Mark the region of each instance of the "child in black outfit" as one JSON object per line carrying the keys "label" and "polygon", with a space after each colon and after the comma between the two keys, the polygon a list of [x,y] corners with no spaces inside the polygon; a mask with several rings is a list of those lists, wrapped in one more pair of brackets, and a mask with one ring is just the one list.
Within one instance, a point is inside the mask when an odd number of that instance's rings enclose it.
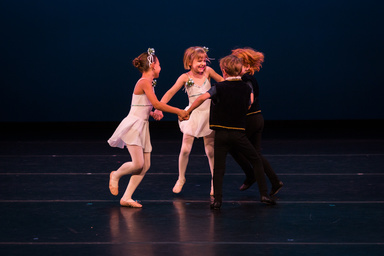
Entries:
{"label": "child in black outfit", "polygon": [[225,170],[226,157],[229,151],[233,149],[242,153],[252,165],[255,177],[258,183],[261,202],[268,204],[275,204],[276,202],[268,196],[267,189],[267,185],[261,160],[252,144],[250,142],[245,133],[246,121],[246,116],[249,107],[253,101],[253,97],[252,88],[241,80],[242,65],[242,60],[235,56],[231,55],[220,60],[220,65],[225,81],[218,83],[203,95],[199,96],[187,111],[189,114],[207,99],[211,98],[210,128],[216,131],[214,142],[214,174],[213,178],[214,194],[214,201],[210,207],[214,209],[220,209],[222,202],[222,187]]}
{"label": "child in black outfit", "polygon": [[[243,68],[243,73],[242,80],[253,87],[254,101],[248,111],[246,119],[246,134],[250,141],[253,145],[262,161],[264,171],[271,183],[272,187],[269,195],[272,196],[276,195],[284,185],[275,172],[267,159],[261,154],[261,145],[262,133],[264,126],[264,119],[261,111],[259,97],[259,84],[254,76],[255,71],[259,72],[262,66],[262,62],[264,61],[264,54],[248,47],[246,48],[240,48],[232,50],[232,54],[242,60]],[[234,159],[241,167],[246,175],[244,183],[240,188],[241,191],[248,189],[256,180],[253,173],[253,169],[248,162],[248,160],[238,152],[233,149],[230,153]]]}

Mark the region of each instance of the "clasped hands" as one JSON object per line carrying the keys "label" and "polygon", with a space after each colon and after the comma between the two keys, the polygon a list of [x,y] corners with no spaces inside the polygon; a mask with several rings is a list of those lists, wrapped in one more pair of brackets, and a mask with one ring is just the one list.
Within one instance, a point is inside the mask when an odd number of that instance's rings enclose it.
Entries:
{"label": "clasped hands", "polygon": [[187,111],[183,110],[182,109],[181,114],[178,115],[178,119],[181,121],[184,121],[189,119],[189,113]]}
{"label": "clasped hands", "polygon": [[152,112],[151,111],[150,116],[152,116],[156,121],[160,121],[163,117],[163,115],[162,111],[158,110],[156,110]]}
{"label": "clasped hands", "polygon": [[[157,121],[161,120],[164,117],[162,111],[158,110],[156,110],[150,113],[150,115]],[[179,114],[178,115],[178,119],[181,121],[188,120],[189,118],[189,114],[188,112],[184,110],[180,110]]]}

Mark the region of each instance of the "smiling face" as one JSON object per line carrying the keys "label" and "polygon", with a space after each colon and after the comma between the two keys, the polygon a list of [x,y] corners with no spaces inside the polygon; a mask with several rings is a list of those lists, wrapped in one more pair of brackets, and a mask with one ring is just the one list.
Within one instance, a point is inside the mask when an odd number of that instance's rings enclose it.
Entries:
{"label": "smiling face", "polygon": [[206,56],[204,54],[200,54],[194,58],[190,66],[191,67],[191,71],[196,73],[201,74],[205,71],[206,67]]}

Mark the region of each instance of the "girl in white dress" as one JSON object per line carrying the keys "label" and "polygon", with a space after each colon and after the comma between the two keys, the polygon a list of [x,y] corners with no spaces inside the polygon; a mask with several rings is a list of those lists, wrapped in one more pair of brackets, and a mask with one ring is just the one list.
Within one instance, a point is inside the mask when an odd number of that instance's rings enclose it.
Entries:
{"label": "girl in white dress", "polygon": [[[223,78],[211,68],[207,66],[207,62],[209,59],[207,54],[208,48],[196,46],[187,49],[184,54],[184,60],[183,58],[184,68],[190,71],[181,75],[176,82],[164,95],[161,100],[161,102],[168,103],[175,94],[183,87],[188,94],[189,104],[186,108],[186,110],[189,108],[198,96],[208,91],[211,87],[210,79],[212,78],[218,82],[223,81]],[[213,177],[213,159],[214,133],[209,127],[210,100],[207,100],[192,113],[188,121],[179,122],[180,129],[183,134],[183,137],[181,149],[179,156],[179,177],[173,189],[173,193],[180,193],[184,184],[186,181],[185,175],[191,149],[195,138],[203,137],[204,139],[205,152],[207,156],[211,173],[211,177]],[[211,195],[213,195],[213,191],[212,180],[211,183]],[[161,116],[162,112],[155,111],[155,113]]]}
{"label": "girl in white dress", "polygon": [[172,113],[177,114],[180,120],[189,119],[185,111],[168,105],[162,102],[159,102],[154,92],[153,83],[153,79],[158,78],[161,70],[160,63],[154,52],[154,48],[149,48],[147,52],[142,54],[133,60],[133,65],[142,73],[142,77],[137,82],[133,92],[131,108],[128,116],[124,118],[108,141],[110,146],[122,148],[127,147],[132,160],[123,164],[120,168],[110,173],[109,187],[110,191],[113,195],[118,195],[118,187],[119,179],[125,175],[132,175],[125,192],[120,201],[120,206],[135,207],[142,208],[142,205],[132,199],[132,195],[142,180],[150,165],[150,154],[152,150],[150,139],[148,118],[151,116],[158,120],[162,118],[152,112],[153,108]]}

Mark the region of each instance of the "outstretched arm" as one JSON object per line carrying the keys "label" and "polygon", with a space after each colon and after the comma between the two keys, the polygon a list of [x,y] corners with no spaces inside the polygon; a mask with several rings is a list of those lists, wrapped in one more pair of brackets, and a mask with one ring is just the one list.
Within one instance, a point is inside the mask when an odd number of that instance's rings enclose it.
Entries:
{"label": "outstretched arm", "polygon": [[148,80],[142,80],[140,81],[139,81],[136,87],[134,92],[140,93],[140,91],[144,92],[155,109],[159,109],[159,110],[171,113],[177,114],[179,117],[179,119],[188,119],[188,115],[186,111],[175,107],[170,106],[158,100],[153,90],[152,85]]}
{"label": "outstretched arm", "polygon": [[177,80],[173,86],[164,94],[160,101],[166,103],[168,103],[177,92],[183,87],[186,82],[188,78],[186,74],[182,74]]}
{"label": "outstretched arm", "polygon": [[190,115],[193,110],[200,106],[203,102],[211,97],[211,95],[207,92],[201,95],[195,100],[191,106],[187,111],[188,115]]}
{"label": "outstretched arm", "polygon": [[[186,74],[182,74],[177,80],[173,86],[164,94],[160,101],[160,102],[167,103],[171,100],[174,95],[183,87],[186,81],[187,77],[187,75]],[[157,109],[153,113],[161,119],[163,116],[163,114],[161,110]]]}

